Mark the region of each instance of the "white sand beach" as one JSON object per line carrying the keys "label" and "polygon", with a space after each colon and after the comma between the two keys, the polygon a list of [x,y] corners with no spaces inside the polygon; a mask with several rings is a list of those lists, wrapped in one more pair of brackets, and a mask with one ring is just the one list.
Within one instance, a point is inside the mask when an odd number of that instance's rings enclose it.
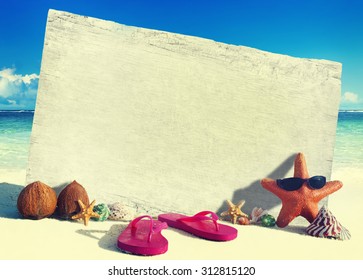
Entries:
{"label": "white sand beach", "polygon": [[[122,25],[116,23],[50,9],[46,30],[34,121],[31,111],[25,114],[5,113],[3,119],[5,148],[1,154],[4,168],[19,167],[20,162],[25,165],[25,147],[31,133],[27,181],[41,180],[57,189],[56,184],[73,179],[81,181],[92,198],[101,193],[109,200],[122,195],[127,204],[136,203],[138,210],[155,214],[162,209],[190,212],[197,206],[203,211],[224,203],[224,199],[246,199],[246,205],[257,199],[260,175],[286,174],[291,166],[293,157],[286,154],[286,150],[303,151],[309,159],[311,168],[320,174],[330,174],[341,86],[341,63],[318,59],[306,59],[271,53],[247,47],[231,45],[196,37]],[[0,169],[0,259],[47,259],[138,260],[153,259],[157,260],[302,259],[361,259],[363,248],[362,226],[359,218],[362,196],[360,170],[340,170],[333,173],[333,178],[343,181],[345,187],[330,197],[329,209],[351,233],[353,239],[346,241],[316,238],[304,234],[309,222],[292,224],[285,228],[266,228],[256,225],[241,226],[225,222],[239,230],[237,239],[226,242],[207,241],[172,228],[162,231],[169,242],[169,249],[165,254],[148,258],[119,252],[116,245],[118,236],[128,223],[111,221],[101,222],[91,221],[86,227],[82,222],[60,220],[53,218],[38,220],[22,219],[16,207],[17,198],[25,183],[25,172]],[[17,146],[22,148],[14,154],[23,156],[16,160],[12,153]],[[276,209],[277,200],[265,207]],[[241,180],[251,185],[241,187]],[[9,130],[15,137],[9,139]],[[14,139],[21,139],[19,146]],[[267,205],[268,199],[260,200]]]}
{"label": "white sand beach", "polygon": [[348,169],[333,171],[332,179],[341,180],[344,184],[343,188],[330,196],[328,207],[342,225],[349,229],[352,236],[350,240],[342,241],[312,237],[304,234],[304,227],[289,226],[284,229],[276,228],[265,228],[261,226],[253,225],[244,226],[234,225],[238,230],[238,238],[229,242],[214,242],[201,239],[172,228],[163,231],[163,235],[169,240],[169,249],[165,254],[152,257],[135,256],[121,252],[116,248],[116,240],[121,231],[128,223],[112,221],[98,222],[92,220],[86,228],[81,222],[63,221],[51,218],[39,220],[29,220],[20,218],[17,213],[16,204],[17,197],[25,181],[25,172],[0,172],[0,227],[1,231],[0,248],[0,259],[7,260],[32,259],[41,260],[67,260],[71,259],[94,260],[188,260],[251,259],[294,259],[298,260],[325,259],[363,259],[363,227],[359,216],[362,211],[363,192],[362,188],[363,179],[361,170]]}

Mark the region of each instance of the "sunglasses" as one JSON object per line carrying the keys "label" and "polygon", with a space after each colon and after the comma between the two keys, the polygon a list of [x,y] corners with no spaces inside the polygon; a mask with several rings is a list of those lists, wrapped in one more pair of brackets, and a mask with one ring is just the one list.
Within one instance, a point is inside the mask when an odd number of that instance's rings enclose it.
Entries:
{"label": "sunglasses", "polygon": [[277,179],[276,181],[278,186],[282,189],[283,189],[287,191],[294,191],[299,189],[306,182],[307,182],[309,187],[313,189],[321,189],[326,183],[326,177],[322,176],[313,176],[312,178],[306,179],[294,177],[282,179]]}

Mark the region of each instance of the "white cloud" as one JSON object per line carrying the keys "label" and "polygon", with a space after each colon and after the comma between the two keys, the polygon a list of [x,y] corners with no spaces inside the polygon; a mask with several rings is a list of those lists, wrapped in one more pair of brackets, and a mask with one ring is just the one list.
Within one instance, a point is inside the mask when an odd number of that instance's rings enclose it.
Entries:
{"label": "white cloud", "polygon": [[0,109],[34,109],[39,77],[36,73],[23,75],[15,73],[16,69],[14,68],[5,68],[0,71]]}
{"label": "white cloud", "polygon": [[30,84],[32,79],[38,79],[39,77],[39,76],[35,74],[31,74],[29,75],[27,74],[24,76],[17,74],[15,74],[16,69],[14,68],[6,68],[0,71],[0,77],[4,79],[6,79],[11,82],[18,82],[20,81],[25,83],[26,84]]}
{"label": "white cloud", "polygon": [[33,74],[28,75],[28,74],[22,77],[22,81],[26,84],[30,84],[32,80],[36,80],[39,79],[39,75]]}
{"label": "white cloud", "polygon": [[342,101],[346,103],[358,103],[359,99],[358,94],[351,92],[345,92],[342,97]]}

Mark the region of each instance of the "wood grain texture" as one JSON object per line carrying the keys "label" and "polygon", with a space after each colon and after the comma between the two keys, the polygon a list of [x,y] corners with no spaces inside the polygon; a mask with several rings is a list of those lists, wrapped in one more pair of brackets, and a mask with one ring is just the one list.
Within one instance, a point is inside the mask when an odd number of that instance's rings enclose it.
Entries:
{"label": "wood grain texture", "polygon": [[321,174],[330,178],[340,95],[341,64],[325,60],[303,59],[266,52],[251,48],[224,44],[205,39],[134,27],[58,11],[50,10],[48,17],[27,174],[27,182],[41,180],[53,186],[63,186],[75,179],[86,188],[91,200],[95,199],[99,202],[122,202],[142,213],[156,214],[169,211],[191,214],[206,209],[217,211],[223,210],[225,199],[246,199],[245,212],[256,206],[268,208],[273,212],[279,210],[279,201],[259,185],[259,179],[266,177],[278,178],[292,175],[294,155],[299,151],[305,154],[311,175]]}

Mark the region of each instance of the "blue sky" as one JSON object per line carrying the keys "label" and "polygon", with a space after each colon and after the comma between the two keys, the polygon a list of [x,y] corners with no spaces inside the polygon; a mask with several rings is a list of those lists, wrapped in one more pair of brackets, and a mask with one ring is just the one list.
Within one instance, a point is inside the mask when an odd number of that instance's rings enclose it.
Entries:
{"label": "blue sky", "polygon": [[1,0],[0,11],[0,110],[15,109],[34,109],[39,77],[47,13],[49,8],[110,20],[129,25],[173,32],[212,39],[230,44],[249,46],[267,51],[301,57],[333,60],[343,63],[341,109],[363,109],[363,2],[355,0],[314,0],[281,0],[277,1],[249,0],[168,0],[39,0],[35,1],[15,0]]}

